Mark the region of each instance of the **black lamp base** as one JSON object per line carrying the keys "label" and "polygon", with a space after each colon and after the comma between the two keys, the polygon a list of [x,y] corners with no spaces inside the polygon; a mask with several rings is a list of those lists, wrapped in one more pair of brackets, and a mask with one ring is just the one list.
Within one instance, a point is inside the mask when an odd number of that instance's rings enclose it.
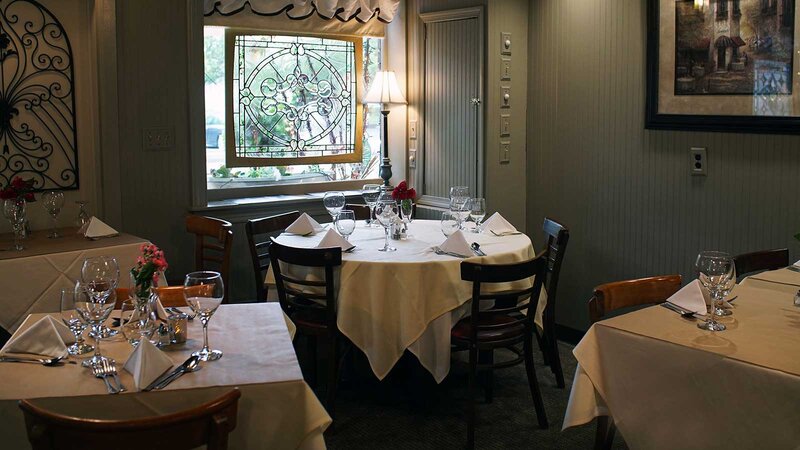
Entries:
{"label": "black lamp base", "polygon": [[390,180],[392,176],[392,168],[389,157],[385,157],[382,164],[379,169],[379,175],[384,181],[384,186],[390,187]]}

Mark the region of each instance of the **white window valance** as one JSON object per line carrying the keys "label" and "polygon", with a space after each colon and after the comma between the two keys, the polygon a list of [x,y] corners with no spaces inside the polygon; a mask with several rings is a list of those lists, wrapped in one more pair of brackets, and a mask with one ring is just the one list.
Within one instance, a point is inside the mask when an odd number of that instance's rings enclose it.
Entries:
{"label": "white window valance", "polygon": [[374,18],[385,23],[391,22],[399,6],[399,0],[204,0],[204,14],[208,16],[219,14],[225,16],[233,15],[245,10],[258,15],[269,16],[284,14],[292,19],[305,19],[315,14],[324,19],[337,19],[344,22],[354,19],[363,23],[367,22]]}

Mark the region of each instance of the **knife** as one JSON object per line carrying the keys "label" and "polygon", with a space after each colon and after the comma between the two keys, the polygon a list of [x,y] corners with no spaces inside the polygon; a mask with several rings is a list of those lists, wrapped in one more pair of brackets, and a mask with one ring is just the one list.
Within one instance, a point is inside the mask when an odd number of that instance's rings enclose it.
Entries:
{"label": "knife", "polygon": [[150,391],[160,384],[164,381],[180,372],[183,368],[187,367],[191,364],[193,360],[198,358],[195,356],[190,356],[185,362],[172,371],[167,372],[167,373],[159,377],[149,385],[141,390],[145,392]]}

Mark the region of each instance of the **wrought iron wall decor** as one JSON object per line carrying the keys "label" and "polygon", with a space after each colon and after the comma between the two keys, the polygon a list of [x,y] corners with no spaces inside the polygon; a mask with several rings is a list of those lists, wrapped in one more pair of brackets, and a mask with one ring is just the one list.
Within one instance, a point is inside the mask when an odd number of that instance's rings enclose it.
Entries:
{"label": "wrought iron wall decor", "polygon": [[5,186],[16,176],[33,179],[36,190],[78,189],[78,162],[76,132],[73,53],[69,39],[62,25],[49,10],[34,0],[0,0],[0,186]]}

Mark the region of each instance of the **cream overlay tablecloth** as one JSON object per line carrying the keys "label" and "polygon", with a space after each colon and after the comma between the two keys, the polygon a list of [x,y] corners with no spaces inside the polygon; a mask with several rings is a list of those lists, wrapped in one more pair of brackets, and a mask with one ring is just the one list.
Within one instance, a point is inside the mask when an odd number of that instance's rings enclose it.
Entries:
{"label": "cream overlay tablecloth", "polygon": [[564,428],[589,422],[596,416],[610,413],[629,448],[665,449],[686,448],[708,449],[753,448],[796,449],[800,443],[800,334],[800,309],[791,304],[797,286],[746,278],[730,295],[739,297],[733,302],[734,315],[720,319],[729,327],[725,332],[713,333],[698,329],[695,321],[682,318],[677,314],[658,305],[600,322],[591,327],[574,351],[578,365],[564,421]]}
{"label": "cream overlay tablecloth", "polygon": [[[241,389],[237,428],[230,437],[230,449],[325,448],[323,432],[332,421],[303,379],[280,307],[276,304],[262,304],[222,305],[209,322],[209,339],[211,346],[224,352],[222,359],[204,364],[200,371],[185,375],[161,391],[145,393],[124,393],[118,396],[107,395],[104,384],[78,365],[68,364],[56,368],[18,363],[0,363],[0,413],[3,417],[0,426],[5,448],[28,448],[22,412],[17,405],[17,399],[47,397],[41,403],[63,412],[71,412],[87,417],[127,417],[139,415],[163,414],[197,405],[233,387]],[[185,345],[168,347],[167,353],[175,364],[180,364],[194,351],[202,347],[202,331],[199,319],[190,322],[189,340]],[[133,348],[119,337],[102,343],[103,353],[116,359],[121,367]],[[122,383],[130,389],[135,385],[129,373],[121,371]],[[19,329],[25,329],[44,315],[31,315]]]}
{"label": "cream overlay tablecloth", "polygon": [[131,235],[123,234],[119,236],[92,241],[77,235],[75,229],[62,229],[63,238],[47,239],[45,231],[36,231],[31,238],[25,241],[26,249],[20,252],[6,251],[0,253],[0,326],[13,333],[28,314],[60,311],[60,290],[74,287],[75,280],[79,278],[83,260],[92,256],[108,255],[116,258],[121,270],[120,287],[129,287],[129,278],[125,272],[135,265],[141,244],[148,241]]}
{"label": "cream overlay tablecloth", "polygon": [[[343,334],[365,353],[376,376],[380,379],[384,378],[406,349],[416,355],[424,367],[440,382],[446,377],[450,366],[450,329],[468,311],[465,305],[471,297],[471,284],[460,279],[460,264],[462,259],[444,255],[436,255],[431,247],[439,245],[445,240],[438,221],[416,220],[410,224],[410,237],[405,240],[390,240],[390,244],[397,248],[397,252],[380,252],[384,241],[384,228],[366,226],[360,221],[350,241],[357,246],[353,253],[343,253],[343,263],[339,272],[338,299],[338,325]],[[478,242],[486,257],[469,257],[469,261],[491,264],[517,263],[535,257],[530,239],[523,234],[499,237],[486,234],[464,233],[469,242]],[[306,237],[284,233],[276,239],[283,245],[308,248],[317,246],[324,233]],[[487,289],[498,291],[528,287],[530,281],[513,284],[486,285]],[[315,273],[289,268],[293,276],[320,277]],[[541,325],[541,314],[546,302],[544,292],[538,304],[537,322]],[[274,276],[271,270],[267,273],[267,283],[274,284]]]}

